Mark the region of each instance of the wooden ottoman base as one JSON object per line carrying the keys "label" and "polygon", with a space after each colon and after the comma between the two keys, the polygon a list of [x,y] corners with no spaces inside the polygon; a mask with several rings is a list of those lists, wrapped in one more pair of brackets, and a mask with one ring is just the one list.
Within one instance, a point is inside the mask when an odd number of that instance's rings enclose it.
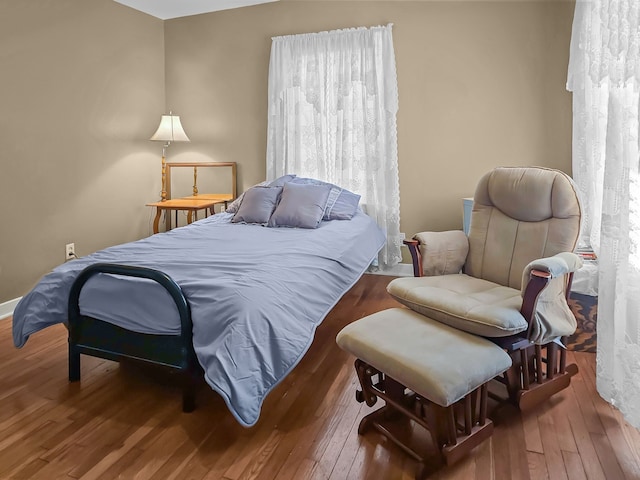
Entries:
{"label": "wooden ottoman base", "polygon": [[408,443],[389,429],[389,423],[411,419],[424,428],[430,433],[433,444],[437,447],[444,462],[448,465],[455,463],[493,434],[493,423],[487,416],[487,402],[488,392],[486,383],[479,387],[457,402],[445,407],[439,405],[417,394],[392,378],[359,359],[354,362],[362,388],[356,394],[357,400],[371,406],[375,404],[379,396],[387,403],[362,419],[357,433],[363,434],[369,427],[373,427],[419,462],[421,467],[416,478],[424,478],[423,472],[426,467],[427,457],[416,452]]}
{"label": "wooden ottoman base", "polygon": [[362,433],[372,426],[422,464],[416,478],[425,478],[429,461],[429,447],[422,447],[423,455],[417,453],[406,437],[413,437],[410,419],[427,430],[439,458],[436,463],[454,464],[493,433],[493,424],[487,417],[488,382],[511,367],[513,361],[504,350],[490,341],[455,329],[407,309],[388,309],[361,319],[343,328],[336,338],[338,345],[356,357],[355,367],[362,389],[356,392],[356,399],[372,407],[380,397],[386,402],[384,406],[361,420],[358,433]]}

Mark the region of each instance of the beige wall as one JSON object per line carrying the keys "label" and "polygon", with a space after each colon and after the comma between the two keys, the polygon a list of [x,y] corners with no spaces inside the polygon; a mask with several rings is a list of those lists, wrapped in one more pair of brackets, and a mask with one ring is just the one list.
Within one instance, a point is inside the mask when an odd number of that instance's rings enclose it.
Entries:
{"label": "beige wall", "polygon": [[150,209],[143,204],[156,198],[160,189],[160,145],[148,141],[165,109],[163,22],[109,0],[0,0],[0,229],[0,303],[24,294],[43,274],[64,261],[64,244],[75,241],[77,253],[83,255],[108,246],[140,238],[148,234]]}
{"label": "beige wall", "polygon": [[64,244],[74,241],[79,255],[148,235],[152,211],[143,204],[158,197],[160,145],[147,141],[165,108],[179,114],[192,142],[170,146],[169,161],[238,161],[238,186],[241,191],[265,178],[267,76],[271,36],[393,23],[400,98],[398,125],[402,230],[409,235],[419,230],[461,227],[461,198],[472,194],[477,177],[494,166],[535,164],[570,170],[571,107],[569,94],[564,90],[573,7],[571,2],[312,1],[284,1],[163,22],[109,0],[0,0],[0,146],[0,303],[24,294],[42,275],[64,260]]}
{"label": "beige wall", "polygon": [[192,144],[175,146],[174,158],[239,162],[239,187],[240,191],[265,178],[265,170],[268,61],[272,36],[392,23],[399,87],[398,135],[401,203],[401,229],[409,236],[419,230],[461,228],[462,197],[471,196],[479,176],[496,165],[541,165],[570,171],[571,101],[565,85],[573,7],[572,2],[480,1],[466,2],[374,1],[285,1],[167,21],[165,25],[167,106],[180,111],[184,122],[188,121]]}

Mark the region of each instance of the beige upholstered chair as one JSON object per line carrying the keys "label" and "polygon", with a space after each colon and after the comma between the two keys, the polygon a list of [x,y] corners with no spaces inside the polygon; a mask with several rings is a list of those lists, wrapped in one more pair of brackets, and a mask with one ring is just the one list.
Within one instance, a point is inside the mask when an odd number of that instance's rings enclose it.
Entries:
{"label": "beige upholstered chair", "polygon": [[399,301],[413,310],[436,321],[475,335],[487,338],[505,349],[512,359],[512,365],[499,379],[506,384],[510,399],[522,408],[533,406],[569,385],[570,377],[578,371],[576,365],[566,365],[566,351],[558,344],[563,336],[573,334],[577,323],[566,301],[573,272],[582,266],[581,259],[573,253],[580,230],[581,212],[579,200],[573,183],[569,176],[559,171],[535,167],[500,167],[481,177],[476,190],[468,238],[462,231],[419,233],[406,242],[412,252],[415,277],[394,279],[388,286],[388,292]]}

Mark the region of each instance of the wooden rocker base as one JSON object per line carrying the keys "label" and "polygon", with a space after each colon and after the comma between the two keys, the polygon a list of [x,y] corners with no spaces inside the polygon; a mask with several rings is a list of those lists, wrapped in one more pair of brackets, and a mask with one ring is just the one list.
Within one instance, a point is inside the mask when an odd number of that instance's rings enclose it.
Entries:
{"label": "wooden rocker base", "polygon": [[[566,350],[553,343],[540,346],[531,344],[509,351],[513,363],[511,368],[506,371],[503,376],[495,379],[505,385],[509,394],[509,401],[521,410],[528,410],[535,407],[570,385],[571,377],[578,373],[578,367],[574,364],[566,365]],[[491,394],[492,399],[504,400]]]}
{"label": "wooden rocker base", "polygon": [[547,400],[555,394],[568,387],[571,381],[571,377],[577,373],[578,369],[576,365],[572,364],[567,366],[565,373],[558,374],[552,379],[548,379],[543,383],[530,385],[529,390],[519,390],[517,397],[517,405],[520,410],[528,410],[533,408]]}

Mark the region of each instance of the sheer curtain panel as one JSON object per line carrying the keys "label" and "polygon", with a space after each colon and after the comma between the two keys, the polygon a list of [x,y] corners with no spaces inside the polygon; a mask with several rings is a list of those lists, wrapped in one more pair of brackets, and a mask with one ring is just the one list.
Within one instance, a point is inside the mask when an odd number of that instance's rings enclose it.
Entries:
{"label": "sheer curtain panel", "polygon": [[573,174],[583,197],[585,220],[582,242],[593,247],[599,257],[599,286],[597,340],[597,389],[601,396],[619,409],[629,423],[640,429],[640,171],[639,138],[640,86],[640,0],[578,0],[575,8],[567,89],[573,91]]}
{"label": "sheer curtain panel", "polygon": [[392,25],[367,28],[358,28],[272,38],[269,74],[267,164],[267,180],[289,173],[311,177],[337,184],[362,196],[361,203],[366,211],[387,233],[387,243],[379,255],[379,263],[383,269],[397,264],[401,259],[396,115],[398,108],[398,97],[395,58],[392,39]]}

